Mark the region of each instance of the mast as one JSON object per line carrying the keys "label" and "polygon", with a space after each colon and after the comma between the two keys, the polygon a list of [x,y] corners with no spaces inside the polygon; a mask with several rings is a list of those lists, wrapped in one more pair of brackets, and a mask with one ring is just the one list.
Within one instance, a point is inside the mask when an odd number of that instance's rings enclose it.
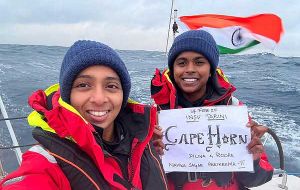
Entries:
{"label": "mast", "polygon": [[172,30],[173,28],[173,42],[175,40],[176,34],[177,32],[178,34],[178,24],[176,23],[177,19],[177,11],[179,10],[175,9],[174,10],[174,17],[173,18],[174,20]]}
{"label": "mast", "polygon": [[171,26],[172,14],[173,12],[174,0],[172,0],[171,8],[170,12],[169,21],[168,31],[167,35],[167,39],[165,51],[165,55],[167,56],[168,49],[169,37],[170,30]]}
{"label": "mast", "polygon": [[[20,166],[22,159],[22,154],[21,150],[18,146],[20,145],[19,144],[17,140],[16,136],[12,127],[10,120],[5,120],[6,125],[8,129],[9,133],[13,143],[13,146],[17,146],[17,147],[17,148],[14,148],[15,153],[19,164]],[[8,114],[7,113],[3,102],[1,96],[0,97],[0,106],[1,112],[3,116],[3,118],[8,118]]]}

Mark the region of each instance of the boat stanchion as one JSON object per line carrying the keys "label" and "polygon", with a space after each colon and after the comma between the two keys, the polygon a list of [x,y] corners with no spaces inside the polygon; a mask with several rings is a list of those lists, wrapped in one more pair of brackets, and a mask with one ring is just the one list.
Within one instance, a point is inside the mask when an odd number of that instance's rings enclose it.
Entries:
{"label": "boat stanchion", "polygon": [[277,186],[282,189],[288,190],[287,183],[287,173],[284,171],[283,175],[282,178],[283,176],[282,183]]}
{"label": "boat stanchion", "polygon": [[[279,138],[274,131],[269,128],[268,129],[267,133],[274,139],[278,149],[279,155],[280,165],[280,169],[276,169],[274,170],[274,174],[280,176],[278,177],[282,177],[282,181],[281,184],[278,184],[278,187],[282,189],[288,190],[287,183],[287,174],[285,170],[284,159],[283,149],[280,141]],[[265,145],[265,142],[264,143]]]}

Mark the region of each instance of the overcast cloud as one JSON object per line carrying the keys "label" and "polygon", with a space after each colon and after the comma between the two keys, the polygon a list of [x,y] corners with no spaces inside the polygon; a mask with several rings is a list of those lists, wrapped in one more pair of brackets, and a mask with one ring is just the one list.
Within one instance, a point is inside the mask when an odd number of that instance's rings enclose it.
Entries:
{"label": "overcast cloud", "polygon": [[[171,0],[120,0],[116,1],[108,0],[56,0],[0,0],[0,10],[1,14],[0,19],[1,26],[0,31],[0,44],[25,44],[46,45],[69,46],[75,41],[79,39],[89,39],[103,42],[111,46],[116,49],[137,50],[151,50],[164,51],[165,49],[171,4]],[[175,0],[174,8],[178,9],[178,16],[211,13],[238,16],[248,16],[263,13],[273,13],[282,18],[285,32],[280,43],[275,50],[260,49],[273,53],[280,56],[300,56],[300,24],[299,26],[300,15],[299,11],[300,5],[300,0]],[[255,48],[250,51],[248,52],[255,52]]]}

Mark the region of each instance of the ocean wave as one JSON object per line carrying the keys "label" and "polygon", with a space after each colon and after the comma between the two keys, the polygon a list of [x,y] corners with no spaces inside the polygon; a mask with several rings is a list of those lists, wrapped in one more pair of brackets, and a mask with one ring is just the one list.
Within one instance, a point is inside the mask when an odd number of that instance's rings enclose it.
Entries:
{"label": "ocean wave", "polygon": [[[276,112],[271,108],[262,106],[260,107],[255,107],[250,109],[255,120],[269,127],[275,131],[280,140],[284,150],[284,157],[286,162],[286,166],[289,172],[300,172],[300,150],[299,146],[300,142],[299,125],[296,124],[295,120],[291,119],[287,114],[280,112]],[[268,157],[271,162],[275,167],[279,168],[279,160],[277,147],[275,142],[272,138],[268,138],[265,147],[267,150]]]}
{"label": "ocean wave", "polygon": [[294,66],[300,66],[300,63],[298,62],[294,62]]}
{"label": "ocean wave", "polygon": [[[255,107],[249,108],[250,112],[254,119],[258,121],[258,122],[266,125],[275,131],[276,133],[282,141],[286,148],[286,152],[287,154],[286,156],[290,155],[295,151],[296,151],[293,147],[297,146],[300,144],[300,140],[299,125],[297,125],[296,121],[290,118],[287,114],[287,113],[276,111],[275,112],[273,108],[262,106],[257,106],[259,107]],[[298,156],[300,156],[300,149],[297,153]]]}
{"label": "ocean wave", "polygon": [[292,93],[296,92],[300,92],[300,89],[297,87],[295,82],[292,82],[286,79],[289,79],[284,76],[276,75],[274,76],[270,75],[261,76],[263,81],[268,81],[272,82],[274,86],[276,86],[275,90],[278,92],[288,92]]}
{"label": "ocean wave", "polygon": [[2,67],[3,71],[5,69],[6,70],[15,68],[13,66],[13,65],[8,64],[4,64],[0,62],[0,70]]}

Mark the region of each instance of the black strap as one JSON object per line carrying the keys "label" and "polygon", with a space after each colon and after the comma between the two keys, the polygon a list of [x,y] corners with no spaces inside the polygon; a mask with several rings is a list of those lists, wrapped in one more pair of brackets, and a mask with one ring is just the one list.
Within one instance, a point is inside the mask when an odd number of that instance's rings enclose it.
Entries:
{"label": "black strap", "polygon": [[183,189],[183,185],[188,181],[188,177],[186,172],[172,172],[167,174],[168,179],[172,179],[171,180],[173,183],[175,187],[175,190],[181,190]]}
{"label": "black strap", "polygon": [[[192,172],[191,173],[185,172],[172,172],[167,174],[169,180],[170,179],[171,179],[175,187],[175,190],[182,190],[185,183],[189,182],[189,180],[194,181],[194,182],[198,180],[197,179],[203,179],[205,184],[210,182],[211,179],[208,174],[207,176],[208,173]],[[193,179],[188,179],[191,178]]]}
{"label": "black strap", "polygon": [[232,175],[234,175],[230,172],[215,172],[211,173],[203,172],[190,173],[186,172],[172,172],[167,174],[169,180],[170,179],[172,181],[175,187],[175,190],[182,190],[185,183],[198,181],[196,180],[198,179],[202,179],[203,181],[202,185],[207,186],[211,181],[211,179],[214,179],[218,187],[219,186],[220,187],[228,185],[231,183],[232,183]]}

